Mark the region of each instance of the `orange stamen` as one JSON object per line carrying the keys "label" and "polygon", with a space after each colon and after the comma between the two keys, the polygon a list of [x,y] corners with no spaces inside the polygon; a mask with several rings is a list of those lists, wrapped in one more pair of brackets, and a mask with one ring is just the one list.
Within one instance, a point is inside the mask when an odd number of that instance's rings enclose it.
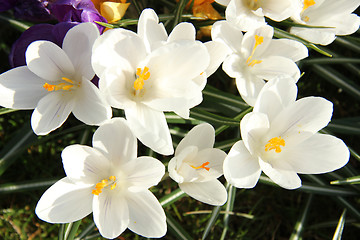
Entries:
{"label": "orange stamen", "polygon": [[192,168],[197,169],[202,169],[202,168],[208,171],[210,170],[210,168],[205,166],[209,164],[209,162],[206,162],[201,165],[197,167],[196,167],[192,165],[190,165]]}

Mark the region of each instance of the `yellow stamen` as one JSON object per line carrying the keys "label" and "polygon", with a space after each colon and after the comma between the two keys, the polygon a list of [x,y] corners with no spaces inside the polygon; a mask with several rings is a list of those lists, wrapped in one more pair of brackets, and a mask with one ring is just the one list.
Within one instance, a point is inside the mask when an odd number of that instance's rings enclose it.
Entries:
{"label": "yellow stamen", "polygon": [[279,136],[280,137],[275,137],[269,140],[267,144],[265,146],[265,151],[267,151],[275,149],[276,154],[277,153],[280,153],[282,151],[280,147],[281,146],[285,147],[285,140],[283,139]]}
{"label": "yellow stamen", "polygon": [[262,62],[262,60],[252,60],[252,58],[254,54],[257,47],[263,43],[263,41],[264,37],[262,36],[255,35],[255,44],[252,51],[250,56],[248,58],[246,62],[248,65],[249,66],[253,67],[254,65]]}
{"label": "yellow stamen", "polygon": [[304,11],[309,7],[313,5],[315,5],[315,1],[313,0],[304,0],[304,5],[302,11]]}
{"label": "yellow stamen", "polygon": [[149,68],[145,66],[143,71],[141,72],[142,69],[141,68],[137,68],[137,70],[136,74],[138,77],[134,82],[134,88],[135,90],[139,90],[143,89],[144,81],[149,79],[150,75]]}
{"label": "yellow stamen", "polygon": [[116,178],[115,176],[111,176],[110,175],[109,180],[105,179],[101,180],[100,182],[95,185],[95,189],[92,190],[92,194],[97,195],[99,195],[102,191],[103,188],[109,186],[111,184],[110,188],[111,190],[115,189],[116,185]]}
{"label": "yellow stamen", "polygon": [[[63,82],[55,85],[46,83],[42,86],[48,91],[52,91],[65,90],[70,90],[75,85],[73,81],[71,79],[64,77],[60,78],[67,83],[65,83]],[[69,83],[71,84],[66,84]]]}
{"label": "yellow stamen", "polygon": [[209,162],[206,162],[204,163],[201,165],[197,167],[196,167],[192,165],[190,165],[192,168],[197,169],[204,169],[208,171],[210,170],[210,168],[205,166],[209,164]]}
{"label": "yellow stamen", "polygon": [[305,22],[307,22],[311,19],[307,16],[305,16],[304,19]]}

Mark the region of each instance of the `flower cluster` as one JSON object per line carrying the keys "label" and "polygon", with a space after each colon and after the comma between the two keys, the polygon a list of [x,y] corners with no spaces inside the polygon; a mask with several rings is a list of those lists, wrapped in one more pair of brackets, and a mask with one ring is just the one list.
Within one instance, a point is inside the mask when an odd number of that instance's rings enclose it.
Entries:
{"label": "flower cluster", "polygon": [[[186,194],[203,203],[219,206],[227,202],[227,190],[218,178],[223,175],[228,183],[238,188],[254,188],[262,172],[282,188],[291,189],[302,187],[298,174],[316,174],[330,172],[342,167],[349,161],[349,151],[344,142],[336,137],[318,132],[328,124],[332,116],[332,103],[320,97],[307,97],[297,100],[297,82],[302,74],[296,62],[309,56],[307,46],[295,40],[274,38],[274,29],[264,20],[282,21],[291,17],[294,22],[317,28],[291,27],[290,33],[312,42],[325,45],[331,43],[337,35],[351,34],[359,28],[360,18],[352,13],[359,5],[359,1],[349,1],[345,4],[332,0],[315,1],[273,0],[215,0],[226,7],[225,20],[214,22],[211,32],[212,40],[204,43],[196,39],[196,30],[193,24],[186,22],[179,23],[168,33],[153,9],[144,9],[139,18],[136,32],[123,28],[109,29],[103,33],[103,27],[92,22],[116,22],[123,17],[130,4],[125,1],[55,1],[43,8],[59,21],[58,25],[40,24],[29,28],[15,45],[10,59],[16,67],[0,75],[0,105],[7,108],[20,109],[34,109],[31,119],[32,130],[38,135],[45,135],[59,128],[71,113],[84,124],[98,126],[93,136],[93,146],[73,145],[66,147],[61,155],[66,176],[49,188],[37,203],[36,214],[42,220],[53,223],[67,223],[79,220],[92,213],[95,223],[104,238],[115,238],[128,228],[139,235],[158,238],[166,234],[166,217],[162,206],[149,189],[160,182],[165,173],[165,166],[161,161],[149,156],[137,157],[137,140],[155,152],[165,156],[174,155],[168,163],[168,174]],[[177,146],[175,151],[165,112],[172,112],[184,119],[190,119],[190,110],[201,103],[207,80],[222,64],[225,73],[234,79],[239,93],[243,99],[253,110],[242,118],[240,124],[241,140],[235,142],[228,154],[214,147],[216,130],[207,122],[193,127]],[[188,4],[199,11],[210,8],[212,1],[196,1]],[[113,117],[112,108],[123,110],[125,118]],[[211,7],[211,19],[221,19],[220,14]],[[92,83],[93,78],[98,77],[98,86]]]}

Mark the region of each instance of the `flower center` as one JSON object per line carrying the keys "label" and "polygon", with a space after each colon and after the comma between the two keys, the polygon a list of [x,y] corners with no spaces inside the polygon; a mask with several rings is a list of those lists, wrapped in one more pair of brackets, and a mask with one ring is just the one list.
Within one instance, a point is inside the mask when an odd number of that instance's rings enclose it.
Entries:
{"label": "flower center", "polygon": [[134,89],[138,91],[139,90],[143,89],[144,83],[144,81],[149,79],[150,75],[149,68],[145,66],[143,70],[143,72],[141,68],[137,68],[137,70],[136,74],[138,77],[134,82]]}
{"label": "flower center", "polygon": [[75,84],[71,79],[64,77],[60,78],[65,82],[62,82],[58,84],[54,85],[46,83],[42,86],[48,91],[52,91],[65,90],[72,90],[70,89],[76,86],[79,86],[79,84]]}
{"label": "flower center", "polygon": [[260,2],[259,4],[258,0],[245,0],[245,5],[250,9],[255,11],[256,10],[259,8],[260,8]]}
{"label": "flower center", "polygon": [[99,195],[102,191],[102,189],[110,185],[110,190],[113,190],[116,186],[116,178],[115,176],[111,176],[110,175],[109,180],[105,179],[101,180],[100,182],[95,185],[95,189],[92,190],[92,194],[97,195]]}
{"label": "flower center", "polygon": [[276,153],[280,153],[282,151],[280,147],[281,146],[285,147],[285,140],[283,139],[279,136],[280,137],[275,137],[269,140],[267,144],[265,146],[265,151],[273,150],[274,149]]}
{"label": "flower center", "polygon": [[304,11],[309,7],[313,5],[315,5],[315,1],[313,0],[304,0],[304,5],[302,11],[303,12]]}
{"label": "flower center", "polygon": [[206,167],[209,163],[210,162],[206,162],[200,165],[201,166],[196,167],[192,165],[190,165],[192,168],[197,169],[204,169],[208,171],[211,169],[208,167]]}
{"label": "flower center", "polygon": [[256,64],[258,64],[262,62],[262,60],[252,60],[252,58],[254,54],[257,47],[263,43],[263,39],[264,37],[256,35],[255,36],[255,44],[252,50],[251,54],[248,58],[246,62],[248,65],[248,66],[252,67]]}

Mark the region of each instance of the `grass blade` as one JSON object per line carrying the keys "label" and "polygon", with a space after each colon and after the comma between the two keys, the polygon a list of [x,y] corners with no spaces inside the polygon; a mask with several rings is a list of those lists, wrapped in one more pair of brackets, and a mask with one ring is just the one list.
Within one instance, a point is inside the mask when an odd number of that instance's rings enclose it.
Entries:
{"label": "grass blade", "polygon": [[344,179],[336,180],[330,182],[330,184],[337,185],[354,184],[360,184],[360,176],[356,176],[348,178]]}
{"label": "grass blade", "polygon": [[308,198],[305,206],[300,217],[296,223],[292,234],[290,237],[290,240],[300,240],[301,238],[305,223],[309,212],[313,197],[313,196],[311,193]]}
{"label": "grass blade", "polygon": [[206,226],[205,227],[204,234],[203,232],[202,240],[206,239],[206,238],[210,232],[212,227],[213,227],[218,217],[220,212],[221,206],[217,206],[213,209],[210,219],[208,221]]}
{"label": "grass blade", "polygon": [[73,240],[75,237],[77,231],[80,225],[82,220],[77,220],[79,221],[73,222],[68,224],[65,232],[64,239],[65,240]]}
{"label": "grass blade", "polygon": [[226,211],[224,217],[224,227],[220,240],[225,240],[226,238],[226,234],[228,230],[229,226],[229,222],[230,214],[233,210],[235,200],[236,192],[236,188],[229,184],[228,193],[228,200],[226,204]]}
{"label": "grass blade", "polygon": [[178,189],[163,197],[159,200],[160,204],[164,207],[165,207],[171,204],[185,196],[187,195],[179,188]]}
{"label": "grass blade", "polygon": [[1,184],[0,187],[0,195],[3,194],[9,194],[17,192],[30,191],[36,190],[38,189],[45,188],[50,186],[59,180],[60,179],[51,179],[47,180],[43,180],[29,181],[18,183],[11,183]]}
{"label": "grass blade", "polygon": [[337,227],[333,236],[333,240],[341,240],[344,227],[345,223],[345,221],[346,209],[344,209],[338,223]]}
{"label": "grass blade", "polygon": [[183,229],[181,225],[174,220],[171,216],[167,215],[167,216],[166,220],[169,228],[170,233],[171,233],[177,238],[175,239],[190,240],[195,239],[193,238]]}

